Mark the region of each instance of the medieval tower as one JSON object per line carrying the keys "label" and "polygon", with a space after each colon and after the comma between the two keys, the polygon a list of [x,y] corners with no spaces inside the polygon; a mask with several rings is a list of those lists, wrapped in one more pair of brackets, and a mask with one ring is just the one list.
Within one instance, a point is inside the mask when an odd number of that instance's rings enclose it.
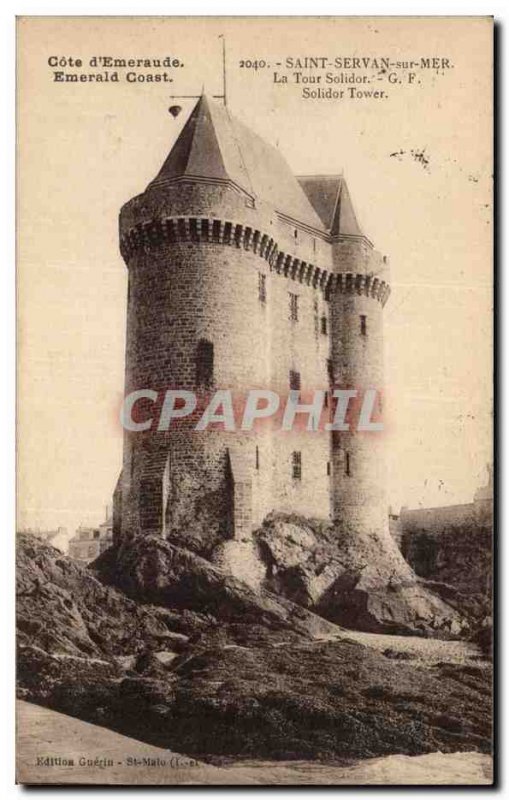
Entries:
{"label": "medieval tower", "polygon": [[[383,308],[389,294],[385,262],[359,227],[346,184],[342,176],[294,176],[278,151],[230,115],[229,109],[201,96],[159,172],[143,193],[123,206],[120,216],[120,249],[128,269],[128,295],[125,391],[176,388],[205,393],[226,387],[241,396],[252,388],[271,388],[286,397],[289,390],[324,389],[329,400],[332,387],[383,388]],[[387,527],[382,436],[344,431],[307,432],[302,426],[290,431],[228,432],[219,428],[197,432],[184,426],[168,431],[125,432],[123,466],[115,494],[114,533],[117,539],[155,532],[211,556],[224,541],[246,539],[272,510],[333,519],[339,525],[358,532],[381,531]]]}

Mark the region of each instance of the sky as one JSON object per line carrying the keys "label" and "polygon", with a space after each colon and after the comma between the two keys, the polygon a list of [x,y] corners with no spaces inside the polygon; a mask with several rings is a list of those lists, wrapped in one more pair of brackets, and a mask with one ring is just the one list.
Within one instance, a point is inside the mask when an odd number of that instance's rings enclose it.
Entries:
{"label": "sky", "polygon": [[[172,94],[221,93],[221,34],[226,35],[228,105],[233,114],[280,150],[296,174],[345,174],[361,227],[390,262],[392,294],[385,308],[388,501],[394,509],[469,502],[476,488],[486,481],[486,463],[492,459],[492,153],[490,24],[488,19],[283,19],[59,18],[22,19],[19,24],[18,107],[18,525],[48,528],[101,522],[121,466],[122,436],[117,414],[123,391],[127,274],[118,249],[118,212],[123,203],[143,190],[158,171],[191,110],[194,99],[178,100],[184,110],[176,120],[168,112]],[[404,82],[388,89],[388,98],[341,101],[303,99],[300,86],[274,83],[274,63],[307,55],[403,59],[437,56],[450,58],[452,69],[419,71],[417,84]],[[56,83],[48,58],[79,57],[87,61],[94,55],[121,57],[178,57],[185,65],[172,71],[175,83]],[[258,70],[239,65],[257,60],[272,65]]]}

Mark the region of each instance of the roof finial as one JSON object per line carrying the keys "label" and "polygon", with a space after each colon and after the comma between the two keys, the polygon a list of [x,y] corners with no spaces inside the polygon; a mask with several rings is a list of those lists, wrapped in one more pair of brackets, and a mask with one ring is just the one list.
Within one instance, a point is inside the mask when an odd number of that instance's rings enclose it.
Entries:
{"label": "roof finial", "polygon": [[227,97],[226,74],[226,57],[225,38],[224,34],[220,34],[218,38],[222,38],[222,55],[223,77],[223,102],[226,107],[227,105]]}
{"label": "roof finial", "polygon": [[[222,70],[223,90],[222,94],[211,96],[215,99],[222,99],[225,107],[227,106],[227,94],[226,71],[226,58],[225,39],[224,34],[220,34],[218,38],[222,39]],[[200,95],[169,95],[170,99],[196,98],[203,97],[205,93],[205,83],[202,83]],[[177,108],[175,106],[171,108]],[[170,113],[174,113],[170,111]]]}

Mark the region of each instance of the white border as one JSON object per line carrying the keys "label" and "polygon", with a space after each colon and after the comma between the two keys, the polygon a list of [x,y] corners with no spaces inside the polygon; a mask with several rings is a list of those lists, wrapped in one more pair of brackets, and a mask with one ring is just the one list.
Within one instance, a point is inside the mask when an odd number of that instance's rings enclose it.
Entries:
{"label": "white border", "polygon": [[[5,798],[17,797],[23,789],[14,785],[14,470],[15,323],[14,298],[15,226],[14,177],[15,128],[14,117],[15,49],[15,16],[79,15],[117,16],[172,16],[210,15],[211,3],[204,0],[153,0],[143,3],[124,0],[92,1],[86,3],[52,2],[19,2],[4,0],[0,13],[0,82],[3,105],[0,129],[0,172],[3,187],[1,219],[4,232],[0,273],[0,383],[2,394],[0,426],[0,440],[3,463],[0,482],[1,532],[3,536],[0,565],[2,623],[0,627],[2,658],[0,662],[2,723],[0,729],[0,797]],[[298,16],[337,15],[426,16],[493,15],[501,27],[499,38],[499,74],[501,102],[507,104],[507,60],[504,54],[505,25],[508,15],[506,0],[488,2],[446,2],[442,0],[428,0],[424,2],[391,2],[354,0],[301,2],[297,9],[295,1],[243,0],[241,16]],[[504,280],[503,231],[508,228],[508,212],[503,203],[505,182],[500,175],[499,264],[499,302],[504,311],[509,308],[509,282]],[[500,692],[499,747],[500,780],[503,786],[509,754],[509,735],[502,736],[501,730],[509,715],[505,693]],[[500,498],[509,497],[509,476],[501,474],[502,458],[507,449],[508,435],[500,423],[501,447],[499,452]],[[239,16],[239,2],[217,0],[213,4],[214,16],[226,15]],[[509,575],[507,551],[504,546],[505,514],[499,519],[499,554],[503,556],[499,575]],[[506,364],[505,354],[509,352],[508,325],[503,323],[504,313],[500,313],[501,333],[499,348],[501,370]],[[508,594],[500,598],[499,617],[500,639],[504,620],[508,615]],[[500,376],[499,415],[508,389],[507,369]],[[432,788],[419,792],[421,796],[448,797],[450,791]],[[70,787],[45,789],[45,797],[57,797],[74,790]],[[500,647],[498,668],[500,684],[504,678],[505,648]],[[499,120],[499,149],[502,150],[506,113],[504,108]],[[352,797],[367,792],[362,789],[347,789],[341,792],[343,797]],[[81,790],[104,798],[108,789]],[[189,791],[182,792],[176,787],[167,787],[173,796],[185,796]],[[261,787],[266,796],[276,796],[279,790]],[[318,796],[319,790],[311,788],[304,793],[309,796]],[[116,789],[116,796],[128,796],[128,790]],[[138,793],[147,798],[151,790],[140,788]],[[205,794],[211,790],[197,788],[193,794]],[[455,794],[467,794],[466,790],[456,789]],[[488,789],[478,789],[483,795]]]}

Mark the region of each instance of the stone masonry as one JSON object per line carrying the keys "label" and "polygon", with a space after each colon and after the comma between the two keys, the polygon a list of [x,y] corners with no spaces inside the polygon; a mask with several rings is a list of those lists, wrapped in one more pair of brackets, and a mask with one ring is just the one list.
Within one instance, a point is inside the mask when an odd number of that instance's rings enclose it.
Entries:
{"label": "stone masonry", "polygon": [[[170,388],[193,390],[205,397],[217,389],[231,388],[240,398],[251,388],[274,389],[285,399],[290,388],[300,388],[303,397],[318,388],[327,391],[328,413],[333,414],[332,388],[383,389],[383,307],[389,295],[386,264],[359,226],[343,176],[294,176],[278,151],[232,117],[228,109],[201,96],[155,180],[123,207],[120,216],[120,250],[129,270],[125,392],[147,388],[162,392]],[[165,432],[125,433],[123,465],[114,497],[114,534],[117,540],[155,532],[208,555],[228,541],[245,540],[272,510],[335,520],[338,526],[364,533],[388,528],[384,489],[383,436],[379,433],[280,431],[266,427],[260,432],[193,431],[183,425]]]}

